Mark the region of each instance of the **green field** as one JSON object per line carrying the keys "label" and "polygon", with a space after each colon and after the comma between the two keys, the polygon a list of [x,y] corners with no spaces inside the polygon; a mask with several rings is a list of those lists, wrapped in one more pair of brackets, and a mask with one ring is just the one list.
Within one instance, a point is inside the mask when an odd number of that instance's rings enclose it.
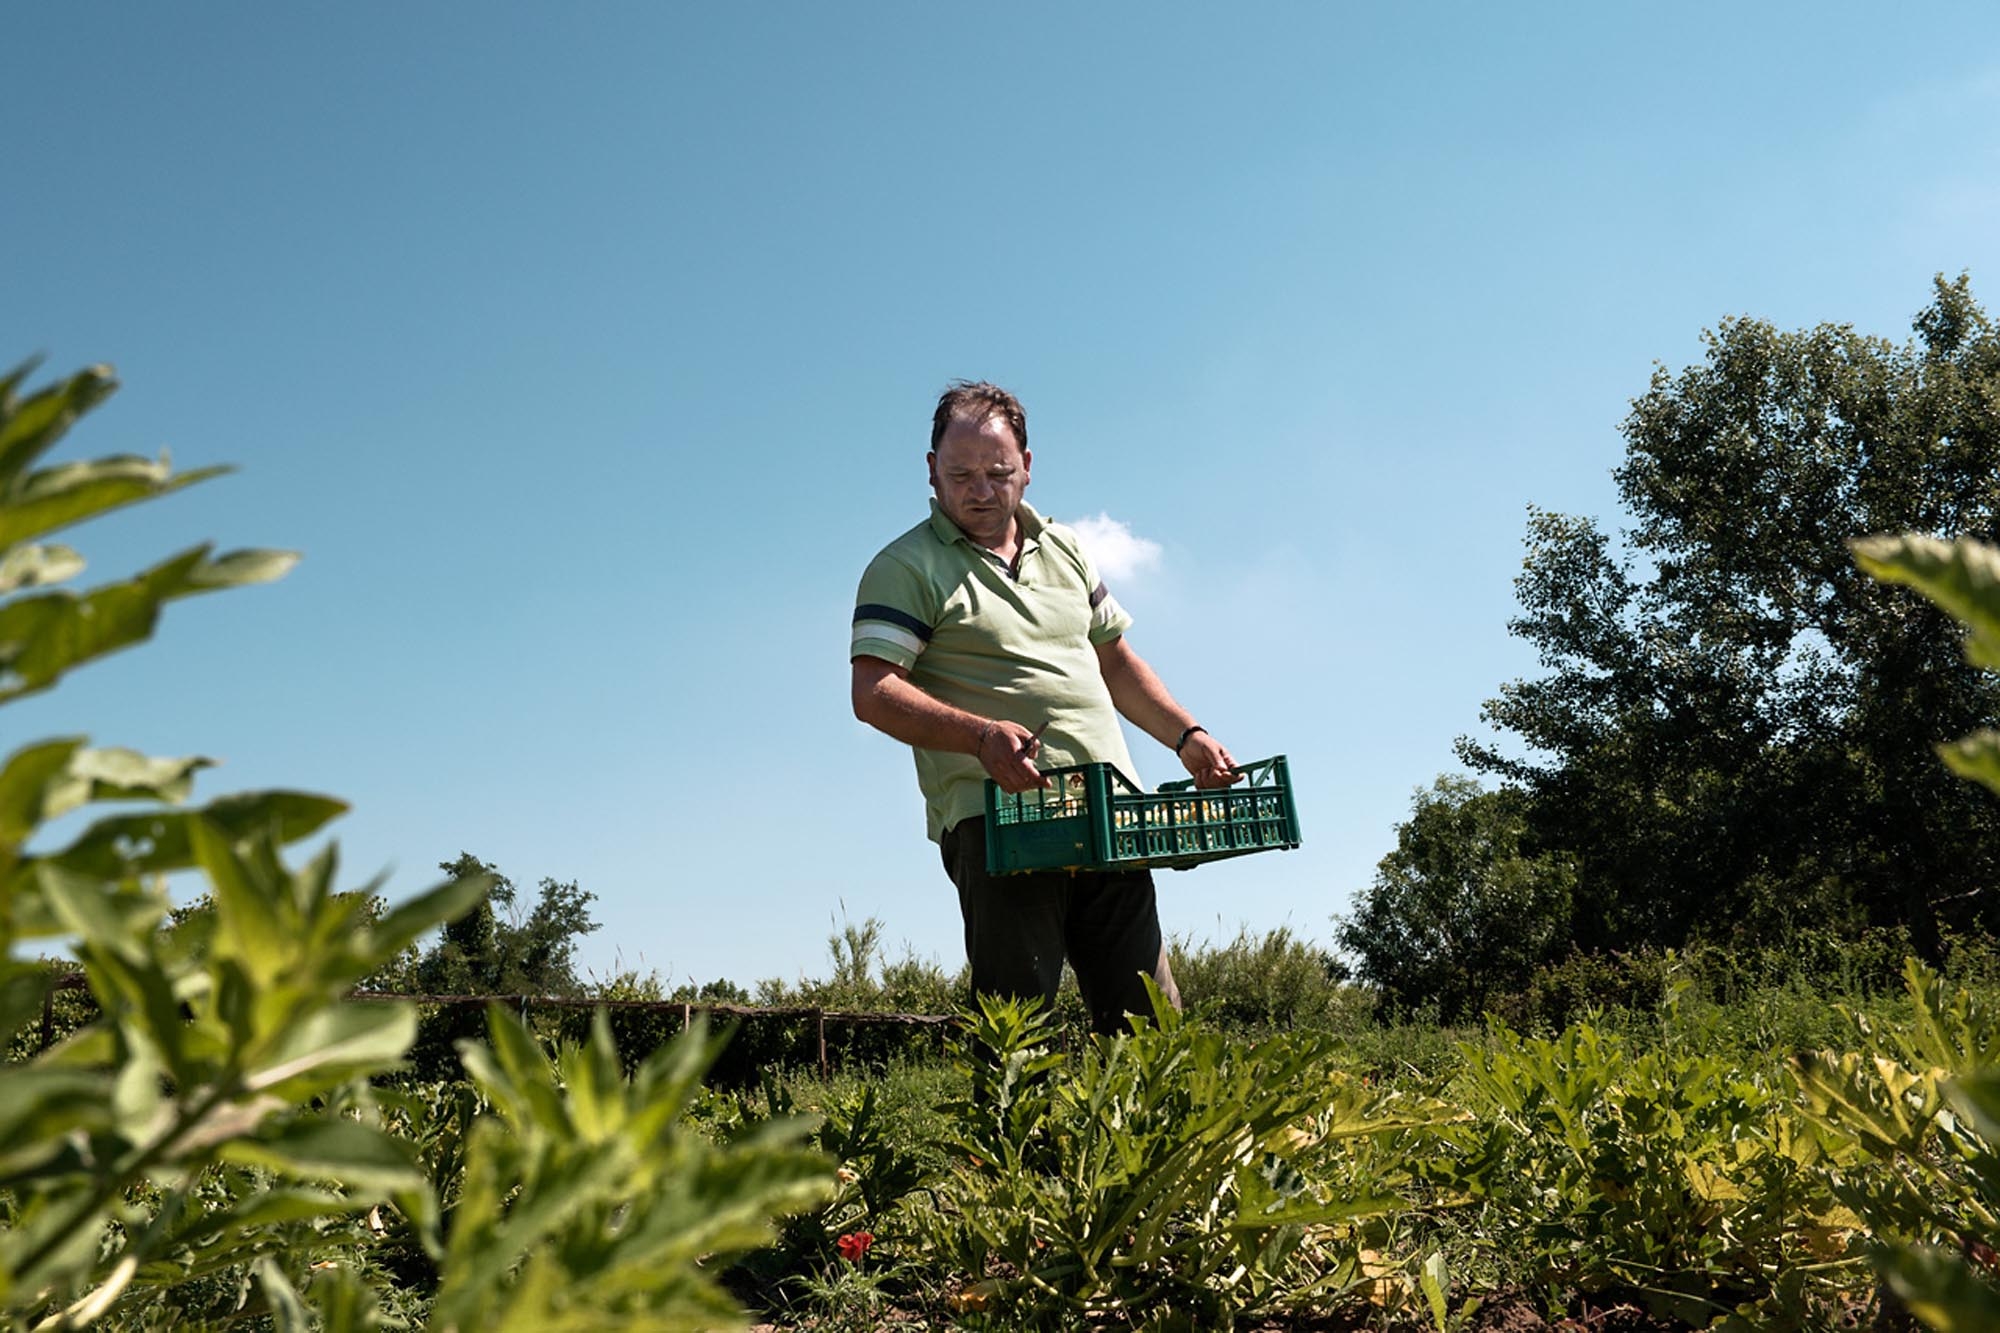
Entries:
{"label": "green field", "polygon": [[[1542,520],[1527,591],[1551,643],[1610,606],[1583,645],[1634,650],[1509,693],[1514,727],[1564,757],[1495,792],[1448,778],[1426,793],[1341,938],[1357,968],[1283,932],[1174,946],[1187,1013],[1162,1009],[1113,1040],[1084,1036],[1073,990],[1046,1016],[986,1001],[947,1027],[823,1025],[824,1012],[934,1012],[963,1005],[962,983],[921,960],[884,961],[874,920],[836,934],[825,981],[664,989],[655,976],[580,983],[571,960],[590,895],[548,880],[531,908],[492,865],[462,854],[435,888],[390,907],[368,889],[343,891],[331,849],[296,867],[284,853],[346,808],[335,798],[280,789],[189,803],[204,758],[161,758],[58,736],[0,759],[0,1317],[25,1329],[703,1330],[763,1322],[802,1329],[1684,1329],[2000,1329],[2000,966],[1989,893],[2000,732],[1982,731],[2000,662],[2000,551],[1973,540],[1883,536],[1810,550],[1902,675],[1786,659],[1774,622],[1738,607],[1693,635],[1618,622],[1632,589],[1608,563],[1577,583],[1557,553],[1603,553],[1590,527]],[[45,465],[42,456],[117,385],[100,367],[25,393],[30,366],[0,378],[0,704],[53,687],[71,670],[148,638],[165,602],[284,575],[290,554],[192,547],[122,581],[73,592],[83,558],[47,535],[215,475],[131,456]],[[1740,321],[1725,330],[1755,374],[1657,383],[1650,404],[1695,475],[1746,438],[1719,407],[1690,446],[1675,405],[1764,386],[1773,345],[1876,405],[1897,376],[1924,409],[1896,426],[1935,454],[1944,427],[1999,448],[2000,341],[1963,287],[1942,283],[1923,355],[1830,335],[1786,342]],[[1953,450],[1953,474],[1990,499],[2000,462]],[[685,1024],[698,1007],[755,1001],[792,1013]],[[199,876],[200,895],[175,905],[166,876]],[[618,1008],[524,1004],[551,990]],[[482,1012],[448,1002],[468,993],[515,996]],[[63,815],[121,801],[77,833]],[[1840,717],[1792,704],[1853,697]],[[1781,703],[1782,726],[1736,705]],[[1841,438],[1872,469],[1875,439]]]}

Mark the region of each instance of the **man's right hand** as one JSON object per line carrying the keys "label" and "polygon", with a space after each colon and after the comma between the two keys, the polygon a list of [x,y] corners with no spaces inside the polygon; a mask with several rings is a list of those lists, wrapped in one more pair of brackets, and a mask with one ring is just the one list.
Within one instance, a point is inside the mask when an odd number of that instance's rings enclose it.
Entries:
{"label": "man's right hand", "polygon": [[1034,762],[1040,751],[1041,742],[1033,731],[1016,723],[1002,720],[992,720],[983,724],[975,753],[987,773],[1004,792],[1017,794],[1049,786],[1049,779],[1040,773]]}

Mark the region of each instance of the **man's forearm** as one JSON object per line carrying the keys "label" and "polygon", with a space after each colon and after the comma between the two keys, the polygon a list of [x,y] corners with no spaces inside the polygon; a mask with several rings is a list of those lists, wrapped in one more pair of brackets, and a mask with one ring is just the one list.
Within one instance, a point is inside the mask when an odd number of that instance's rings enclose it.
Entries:
{"label": "man's forearm", "polygon": [[1120,638],[1099,647],[1101,671],[1115,707],[1124,717],[1174,752],[1200,787],[1225,787],[1242,777],[1227,749],[1196,725],[1194,717],[1180,706],[1145,662]]}
{"label": "man's forearm", "polygon": [[904,671],[876,658],[854,658],[852,706],[857,718],[901,742],[921,749],[971,754],[991,779],[1007,792],[1020,793],[1049,784],[1034,764],[1040,752],[1039,734],[1008,720],[985,718],[943,702],[909,681]]}
{"label": "man's forearm", "polygon": [[1152,738],[1171,748],[1187,727],[1194,726],[1194,719],[1173,697],[1165,685],[1142,658],[1127,648],[1106,664],[1105,681],[1117,711]]}
{"label": "man's forearm", "polygon": [[899,741],[915,747],[940,751],[975,754],[989,720],[945,703],[899,676],[886,675],[856,690],[854,705],[857,718]]}

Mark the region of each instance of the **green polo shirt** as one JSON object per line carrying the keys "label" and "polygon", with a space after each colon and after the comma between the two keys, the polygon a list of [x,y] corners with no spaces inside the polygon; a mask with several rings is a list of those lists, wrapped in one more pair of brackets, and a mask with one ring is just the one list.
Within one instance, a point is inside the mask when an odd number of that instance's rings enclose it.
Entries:
{"label": "green polo shirt", "polygon": [[[946,703],[983,717],[1011,721],[1031,729],[1047,723],[1036,764],[1044,769],[1086,762],[1113,762],[1135,782],[1138,778],[1094,649],[1125,634],[1132,619],[1108,593],[1073,530],[1044,520],[1024,502],[1017,512],[1023,539],[1015,569],[967,538],[932,499],[930,517],[889,544],[871,562],[859,583],[850,656],[881,658],[908,670],[911,682]],[[972,755],[915,748],[914,755],[932,840],[961,820],[984,812],[984,768]]]}

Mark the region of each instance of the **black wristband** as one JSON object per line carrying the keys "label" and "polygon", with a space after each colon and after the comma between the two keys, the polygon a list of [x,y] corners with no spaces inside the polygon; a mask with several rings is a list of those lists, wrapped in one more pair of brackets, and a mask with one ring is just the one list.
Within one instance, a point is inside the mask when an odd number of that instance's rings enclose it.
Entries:
{"label": "black wristband", "polygon": [[1192,736],[1199,732],[1207,735],[1205,728],[1197,724],[1189,727],[1181,735],[1173,747],[1174,752],[1178,755]]}

